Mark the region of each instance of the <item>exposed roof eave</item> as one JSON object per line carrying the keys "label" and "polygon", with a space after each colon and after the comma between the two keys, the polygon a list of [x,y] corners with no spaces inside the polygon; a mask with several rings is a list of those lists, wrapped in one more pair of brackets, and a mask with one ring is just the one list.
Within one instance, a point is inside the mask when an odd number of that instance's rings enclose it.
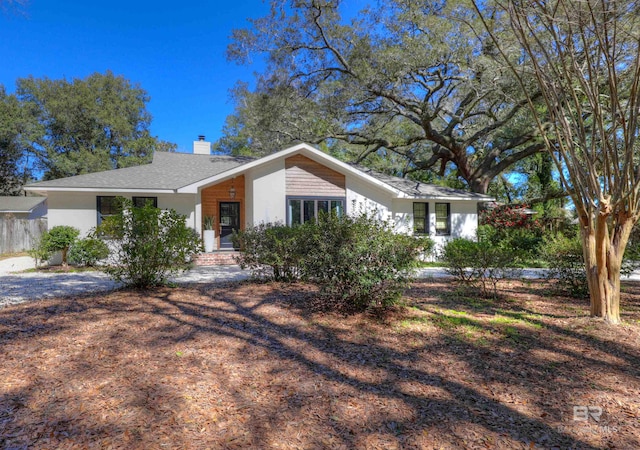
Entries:
{"label": "exposed roof eave", "polygon": [[107,192],[116,193],[120,192],[129,193],[149,193],[162,194],[164,193],[169,194],[176,193],[178,190],[170,189],[156,189],[134,188],[101,188],[79,187],[26,187],[22,188],[26,191],[35,192]]}
{"label": "exposed roof eave", "polygon": [[466,197],[444,196],[408,196],[407,198],[418,200],[430,200],[453,201],[473,201],[480,202],[495,201],[492,197],[481,198],[473,197]]}

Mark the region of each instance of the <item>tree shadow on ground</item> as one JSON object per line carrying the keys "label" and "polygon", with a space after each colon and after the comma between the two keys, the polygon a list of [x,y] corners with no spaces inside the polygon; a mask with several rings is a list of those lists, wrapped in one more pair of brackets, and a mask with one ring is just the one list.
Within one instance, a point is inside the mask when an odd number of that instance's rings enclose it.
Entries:
{"label": "tree shadow on ground", "polygon": [[[538,297],[522,286],[520,300],[478,301],[472,306],[447,285],[418,284],[407,294],[415,307],[380,317],[314,313],[309,309],[315,290],[305,285],[233,283],[176,289],[160,289],[146,292],[120,291],[102,296],[52,300],[0,310],[0,351],[7,356],[0,365],[0,446],[41,448],[93,444],[144,448],[152,446],[239,448],[253,447],[316,448],[567,448],[638,447],[638,420],[624,415],[633,403],[615,406],[626,395],[639,392],[637,327],[626,341],[590,329],[590,323],[559,307],[540,310]],[[597,406],[605,410],[599,421],[573,421],[573,406]]]}

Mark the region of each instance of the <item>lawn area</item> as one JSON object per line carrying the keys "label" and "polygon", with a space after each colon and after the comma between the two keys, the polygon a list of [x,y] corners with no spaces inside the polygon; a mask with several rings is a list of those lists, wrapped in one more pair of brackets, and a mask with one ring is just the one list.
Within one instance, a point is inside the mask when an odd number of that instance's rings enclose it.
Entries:
{"label": "lawn area", "polygon": [[348,317],[314,311],[314,288],[303,285],[234,283],[140,291],[118,291],[101,296],[49,300],[3,308],[0,317],[0,448],[306,448],[356,449],[523,448],[640,448],[640,284],[624,284],[623,325],[612,328],[587,317],[587,301],[549,296],[547,282],[511,282],[502,286],[505,296],[497,302],[472,298],[444,280],[418,282],[407,292],[406,305],[382,315],[364,314]]}

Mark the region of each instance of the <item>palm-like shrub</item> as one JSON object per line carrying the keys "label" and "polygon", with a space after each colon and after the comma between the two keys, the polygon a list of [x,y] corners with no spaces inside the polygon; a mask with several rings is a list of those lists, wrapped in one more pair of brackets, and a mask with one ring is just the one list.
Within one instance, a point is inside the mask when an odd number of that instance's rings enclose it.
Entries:
{"label": "palm-like shrub", "polygon": [[62,255],[62,266],[68,266],[68,251],[81,232],[75,227],[63,225],[59,225],[52,228],[43,234],[41,238],[42,245],[45,247],[48,252],[52,253],[60,251]]}

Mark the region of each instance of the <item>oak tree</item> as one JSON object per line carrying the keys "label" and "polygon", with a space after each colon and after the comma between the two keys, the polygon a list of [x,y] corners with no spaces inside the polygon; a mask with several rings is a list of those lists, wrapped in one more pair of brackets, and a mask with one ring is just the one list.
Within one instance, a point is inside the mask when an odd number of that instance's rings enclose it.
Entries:
{"label": "oak tree", "polygon": [[[283,142],[341,143],[354,153],[357,163],[372,155],[400,155],[405,162],[403,173],[435,169],[441,174],[453,171],[472,191],[485,193],[491,181],[518,161],[542,150],[544,146],[531,120],[527,102],[512,74],[496,61],[495,46],[486,34],[478,34],[475,14],[463,1],[441,2],[382,0],[376,8],[367,8],[348,20],[343,18],[344,5],[338,0],[298,0],[287,2],[273,1],[269,15],[251,21],[251,28],[235,31],[228,52],[231,59],[243,63],[258,55],[265,55],[268,67],[261,75],[254,91],[243,89],[241,95],[236,95],[236,113],[228,119],[225,136],[218,146],[220,150],[270,152]],[[510,33],[504,33],[504,39],[510,39]]]}
{"label": "oak tree", "polygon": [[37,124],[21,137],[25,149],[37,158],[37,168],[42,170],[45,180],[141,164],[150,161],[154,150],[172,148],[172,144],[165,143],[150,134],[151,116],[145,107],[150,98],[144,89],[121,76],[117,76],[108,71],[104,74],[95,73],[83,79],[57,80],[30,77],[17,80],[16,96]]}

